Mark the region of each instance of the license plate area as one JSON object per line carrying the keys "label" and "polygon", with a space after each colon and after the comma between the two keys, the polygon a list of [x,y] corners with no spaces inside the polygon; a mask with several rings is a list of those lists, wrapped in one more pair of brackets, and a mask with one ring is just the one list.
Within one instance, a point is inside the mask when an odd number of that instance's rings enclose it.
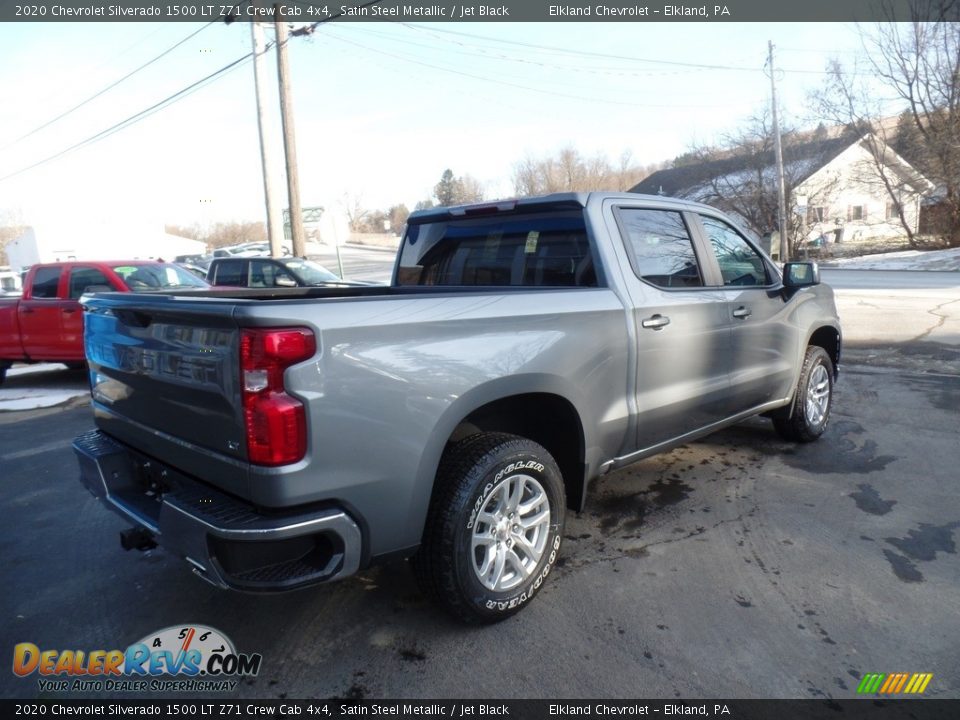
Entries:
{"label": "license plate area", "polygon": [[145,497],[157,503],[161,503],[164,494],[173,490],[170,481],[170,471],[159,462],[140,456],[134,456],[134,488]]}

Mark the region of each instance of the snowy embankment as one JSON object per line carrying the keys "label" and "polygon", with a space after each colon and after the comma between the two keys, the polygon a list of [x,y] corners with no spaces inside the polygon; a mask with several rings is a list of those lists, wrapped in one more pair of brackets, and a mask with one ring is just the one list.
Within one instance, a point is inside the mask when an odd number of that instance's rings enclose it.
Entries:
{"label": "snowy embankment", "polygon": [[847,258],[821,262],[822,267],[831,267],[852,270],[928,271],[960,271],[960,247],[951,249],[931,251],[911,250],[862,256],[853,258]]}
{"label": "snowy embankment", "polygon": [[89,391],[86,371],[68,370],[64,365],[56,363],[43,363],[34,365],[16,365],[8,370],[5,381],[0,388],[0,412],[36,409],[56,406],[74,398],[88,395]]}

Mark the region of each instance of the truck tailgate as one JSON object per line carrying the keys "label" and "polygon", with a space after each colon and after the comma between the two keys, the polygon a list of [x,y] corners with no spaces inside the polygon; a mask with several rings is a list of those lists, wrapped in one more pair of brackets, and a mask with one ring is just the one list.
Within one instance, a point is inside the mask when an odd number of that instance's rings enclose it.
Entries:
{"label": "truck tailgate", "polygon": [[228,491],[246,496],[247,469],[238,354],[240,332],[233,317],[234,304],[205,298],[193,300],[182,297],[108,294],[85,299],[85,347],[90,367],[91,388],[97,425],[107,433],[188,472],[200,473]]}

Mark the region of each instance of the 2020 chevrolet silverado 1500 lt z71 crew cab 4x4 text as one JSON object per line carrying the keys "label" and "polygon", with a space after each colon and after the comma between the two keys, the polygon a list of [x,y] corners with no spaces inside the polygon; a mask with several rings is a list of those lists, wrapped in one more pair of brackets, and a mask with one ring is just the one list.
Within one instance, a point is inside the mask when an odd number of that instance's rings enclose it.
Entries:
{"label": "2020 chevrolet silverado 1500 lt z71 crew cab 4x4 text", "polygon": [[814,263],[787,263],[782,274],[724,215],[706,206],[659,197],[606,193],[568,194],[412,213],[389,286],[212,291],[144,296],[102,294],[85,301],[86,338],[96,429],[75,440],[83,483],[135,526],[123,534],[125,547],[163,546],[186,559],[197,574],[221,587],[250,591],[285,590],[343,577],[384,558],[408,555],[424,588],[462,619],[493,622],[517,611],[537,593],[561,550],[565,510],[582,508],[590,480],[607,472],[759,413],[769,414],[780,434],[798,441],[813,441],[826,429],[842,342],[831,288],[821,284]]}

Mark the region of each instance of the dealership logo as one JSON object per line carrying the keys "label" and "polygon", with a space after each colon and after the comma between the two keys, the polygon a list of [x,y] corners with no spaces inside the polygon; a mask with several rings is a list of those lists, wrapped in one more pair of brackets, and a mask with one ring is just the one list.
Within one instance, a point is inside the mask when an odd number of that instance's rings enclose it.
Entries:
{"label": "dealership logo", "polygon": [[[22,678],[36,673],[44,690],[231,690],[237,685],[237,678],[258,675],[263,655],[238,653],[229,637],[214,628],[201,625],[181,625],[168,627],[147,636],[121,650],[40,649],[35,643],[23,642],[14,646],[13,673]],[[170,676],[185,678],[174,682],[159,680]]]}
{"label": "dealership logo", "polygon": [[869,673],[864,675],[856,690],[857,694],[873,694],[892,695],[896,694],[917,695],[924,693],[933,676],[931,673]]}

